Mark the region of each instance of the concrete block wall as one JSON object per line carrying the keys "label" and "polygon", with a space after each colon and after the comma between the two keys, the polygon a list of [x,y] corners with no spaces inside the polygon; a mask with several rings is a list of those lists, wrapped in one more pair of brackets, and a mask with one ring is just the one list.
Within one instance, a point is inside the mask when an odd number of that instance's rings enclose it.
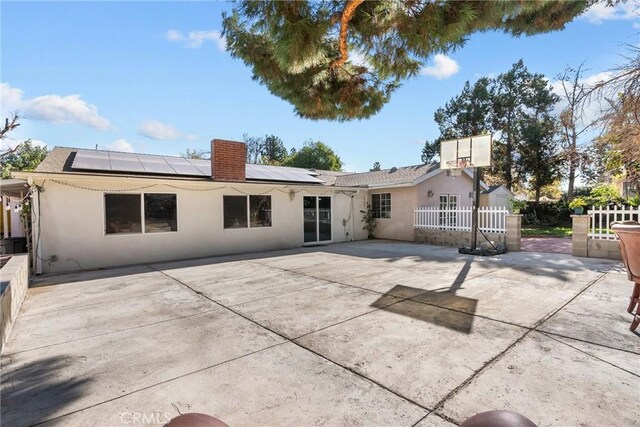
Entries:
{"label": "concrete block wall", "polygon": [[[471,232],[467,231],[460,231],[440,230],[416,228],[414,231],[415,241],[419,243],[424,243],[441,246],[450,246],[455,247],[470,246],[471,240]],[[485,233],[488,239],[495,243],[501,243],[507,246],[508,251],[521,251],[521,221],[522,215],[516,214],[506,216],[506,233]],[[477,237],[478,246],[486,239],[478,232]]]}
{"label": "concrete block wall", "polygon": [[15,255],[4,265],[0,271],[1,276],[0,287],[1,291],[0,298],[0,351],[2,350],[10,334],[13,325],[16,319],[27,292],[29,277],[29,258],[27,254]]}
{"label": "concrete block wall", "polygon": [[[433,230],[434,229],[415,229],[415,241],[419,243],[423,243],[441,246],[449,246],[453,247],[470,246],[471,240],[471,233],[467,231]],[[484,233],[492,242],[506,244],[506,235],[501,233]],[[477,238],[478,245],[485,241],[484,237],[479,232]]]}
{"label": "concrete block wall", "polygon": [[593,239],[588,236],[590,228],[590,219],[589,215],[572,215],[572,255],[580,257],[586,257],[612,259],[621,260],[621,253],[617,240]]}

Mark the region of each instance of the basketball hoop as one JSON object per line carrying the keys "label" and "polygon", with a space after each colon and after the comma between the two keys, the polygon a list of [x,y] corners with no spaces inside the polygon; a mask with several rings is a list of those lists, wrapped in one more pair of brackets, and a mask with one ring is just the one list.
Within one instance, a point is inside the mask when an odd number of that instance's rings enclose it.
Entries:
{"label": "basketball hoop", "polygon": [[449,176],[454,177],[461,176],[463,169],[470,166],[469,161],[465,158],[462,159],[447,161],[448,166],[449,166],[448,170]]}

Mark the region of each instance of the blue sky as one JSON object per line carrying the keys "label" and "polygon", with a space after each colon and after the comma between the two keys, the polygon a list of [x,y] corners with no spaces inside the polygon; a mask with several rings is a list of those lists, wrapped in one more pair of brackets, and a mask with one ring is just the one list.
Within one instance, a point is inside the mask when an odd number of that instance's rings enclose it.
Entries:
{"label": "blue sky", "polygon": [[568,25],[564,31],[530,37],[514,38],[498,33],[475,34],[463,48],[429,62],[424,74],[405,82],[379,114],[368,120],[345,123],[306,120],[296,117],[291,106],[268,92],[266,88],[253,81],[249,69],[220,48],[221,12],[232,8],[228,2],[35,2],[1,1],[1,52],[2,114],[17,110],[23,114],[22,127],[12,136],[17,140],[29,138],[49,145],[128,150],[146,153],[177,155],[188,147],[207,149],[212,138],[241,140],[244,133],[254,136],[277,134],[288,148],[299,147],[308,139],[320,140],[331,146],[341,157],[347,170],[367,171],[376,160],[386,168],[419,163],[423,142],[439,135],[433,119],[434,111],[460,92],[465,81],[506,71],[522,57],[529,70],[547,75],[551,80],[568,65],[576,66],[585,60],[589,75],[596,75],[620,62],[624,43],[639,44],[640,20],[637,1],[614,10],[598,7]]}

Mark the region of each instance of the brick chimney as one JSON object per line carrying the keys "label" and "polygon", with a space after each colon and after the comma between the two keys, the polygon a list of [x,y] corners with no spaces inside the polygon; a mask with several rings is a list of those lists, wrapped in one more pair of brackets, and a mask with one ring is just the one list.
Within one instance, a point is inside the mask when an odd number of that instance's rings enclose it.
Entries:
{"label": "brick chimney", "polygon": [[246,145],[241,142],[214,139],[211,144],[212,179],[216,181],[244,182],[246,177],[245,173],[246,155]]}

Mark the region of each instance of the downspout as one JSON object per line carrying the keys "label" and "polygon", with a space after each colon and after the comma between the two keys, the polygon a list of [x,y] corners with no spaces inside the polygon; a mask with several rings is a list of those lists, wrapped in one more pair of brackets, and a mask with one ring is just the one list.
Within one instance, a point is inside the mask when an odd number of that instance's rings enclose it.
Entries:
{"label": "downspout", "polygon": [[359,188],[355,193],[351,194],[350,199],[350,204],[351,222],[350,241],[355,241],[354,229],[355,229],[354,208],[354,197],[359,194],[360,190]]}

